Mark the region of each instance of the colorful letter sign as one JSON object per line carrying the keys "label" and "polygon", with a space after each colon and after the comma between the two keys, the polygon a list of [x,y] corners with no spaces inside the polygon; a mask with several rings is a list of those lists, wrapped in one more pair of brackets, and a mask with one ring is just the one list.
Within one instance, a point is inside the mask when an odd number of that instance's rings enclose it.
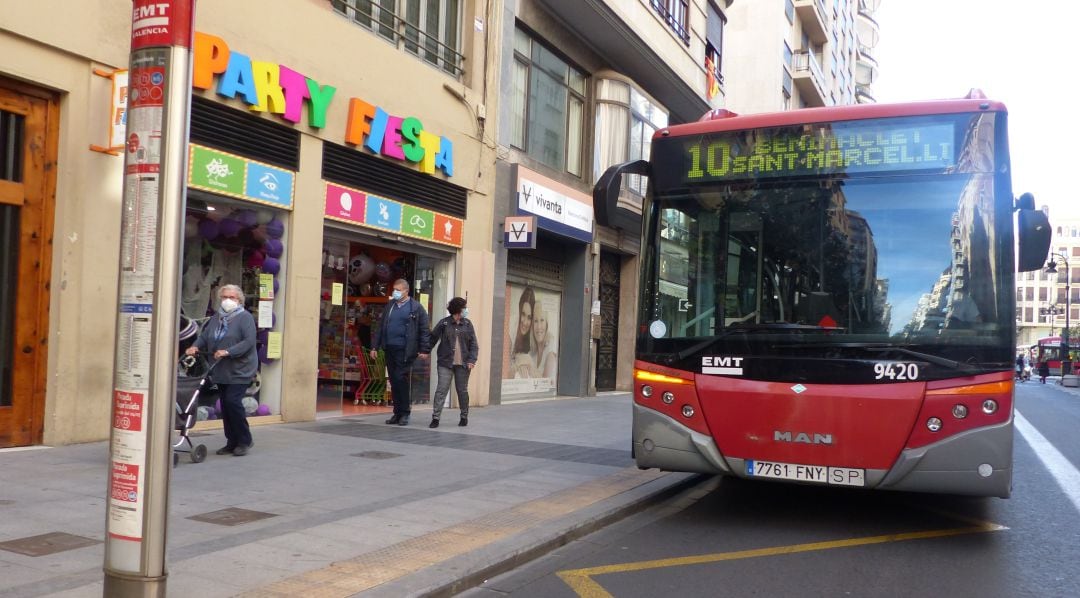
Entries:
{"label": "colorful letter sign", "polygon": [[334,184],[327,182],[325,198],[325,217],[334,220],[388,231],[393,233],[461,248],[463,220],[457,218]]}
{"label": "colorful letter sign", "polygon": [[[193,88],[211,90],[217,78],[216,94],[230,99],[239,98],[254,111],[273,113],[294,124],[300,122],[303,104],[308,105],[308,124],[317,129],[326,125],[327,111],[336,91],[336,87],[325,85],[282,64],[255,60],[239,52],[232,51],[222,38],[196,31],[193,54]],[[348,119],[344,138],[347,143],[364,148],[376,154],[411,163],[428,175],[440,170],[448,177],[453,176],[453,144],[447,137],[436,135],[426,130],[419,118],[397,116],[358,98],[350,98],[348,108]]]}

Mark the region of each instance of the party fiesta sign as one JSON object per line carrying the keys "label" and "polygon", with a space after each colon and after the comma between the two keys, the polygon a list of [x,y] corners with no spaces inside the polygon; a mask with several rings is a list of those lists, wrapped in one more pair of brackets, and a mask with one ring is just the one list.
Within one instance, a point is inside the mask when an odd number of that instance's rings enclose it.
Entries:
{"label": "party fiesta sign", "polygon": [[[336,87],[323,84],[282,64],[252,60],[249,56],[231,50],[222,38],[199,32],[195,34],[193,56],[193,87],[208,90],[212,88],[220,96],[233,99],[238,97],[254,111],[273,113],[294,124],[300,123],[303,105],[308,105],[308,124],[314,128],[325,128],[327,112],[336,93]],[[438,168],[448,177],[453,176],[453,147],[450,139],[426,131],[418,118],[394,115],[359,98],[349,98],[348,117],[344,140],[354,146],[362,146],[376,154],[412,163],[422,172],[433,175]]]}

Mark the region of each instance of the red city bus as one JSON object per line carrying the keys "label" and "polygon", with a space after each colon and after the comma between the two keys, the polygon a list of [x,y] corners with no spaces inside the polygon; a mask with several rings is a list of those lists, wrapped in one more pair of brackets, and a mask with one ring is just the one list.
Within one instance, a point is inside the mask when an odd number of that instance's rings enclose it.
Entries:
{"label": "red city bus", "polygon": [[[1062,374],[1062,357],[1064,353],[1061,348],[1062,340],[1061,336],[1040,337],[1037,341],[1037,353],[1035,359],[1035,364],[1046,361],[1051,375],[1058,376]],[[1075,369],[1080,364],[1073,364]]]}
{"label": "red city bus", "polygon": [[[1040,268],[1049,248],[1050,227],[1029,193],[1014,202],[1009,173],[1005,107],[974,92],[965,99],[903,104],[831,107],[744,116],[717,109],[696,122],[662,129],[653,137],[650,160],[624,163],[607,170],[593,189],[598,222],[630,231],[640,225],[642,262],[633,397],[633,455],[639,467],[815,484],[1002,497],[1010,496],[1012,475],[1015,272]],[[650,181],[639,222],[619,199],[624,174],[647,175]]]}

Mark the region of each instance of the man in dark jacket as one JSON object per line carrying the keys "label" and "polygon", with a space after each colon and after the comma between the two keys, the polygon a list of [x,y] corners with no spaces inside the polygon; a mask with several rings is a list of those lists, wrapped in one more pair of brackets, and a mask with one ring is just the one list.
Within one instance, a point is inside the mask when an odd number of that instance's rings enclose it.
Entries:
{"label": "man in dark jacket", "polygon": [[451,315],[439,321],[432,332],[433,343],[438,345],[437,363],[438,381],[433,401],[433,418],[429,428],[438,427],[443,406],[453,378],[461,409],[459,426],[466,426],[468,422],[469,396],[467,387],[469,375],[477,360],[478,346],[475,330],[467,315],[466,299],[455,297],[449,302],[447,309]]}
{"label": "man in dark jacket", "polygon": [[377,359],[377,350],[384,349],[393,398],[394,409],[392,417],[386,420],[386,424],[408,425],[411,412],[410,393],[411,389],[410,376],[411,367],[418,356],[425,360],[429,358],[430,344],[430,322],[427,312],[419,302],[409,296],[410,287],[406,280],[399,279],[394,282],[391,300],[382,314],[380,325],[375,333],[370,353],[371,359]]}

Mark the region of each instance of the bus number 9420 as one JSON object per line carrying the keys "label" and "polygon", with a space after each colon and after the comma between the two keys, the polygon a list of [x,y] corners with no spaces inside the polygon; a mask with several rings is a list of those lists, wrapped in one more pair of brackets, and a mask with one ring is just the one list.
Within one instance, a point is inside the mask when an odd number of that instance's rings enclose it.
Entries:
{"label": "bus number 9420", "polygon": [[876,380],[888,379],[891,380],[917,380],[919,375],[919,369],[917,364],[913,363],[879,362],[874,364],[874,372]]}

